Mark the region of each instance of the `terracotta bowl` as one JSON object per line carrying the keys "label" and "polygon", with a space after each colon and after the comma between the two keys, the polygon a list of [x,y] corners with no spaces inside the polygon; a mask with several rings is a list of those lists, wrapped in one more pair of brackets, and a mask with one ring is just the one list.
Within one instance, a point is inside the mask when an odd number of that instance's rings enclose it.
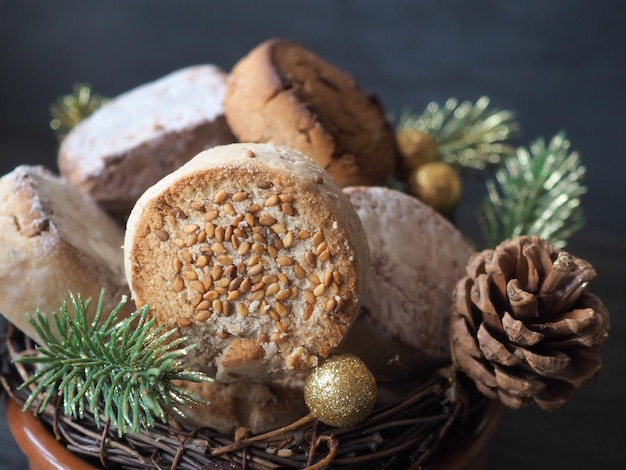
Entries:
{"label": "terracotta bowl", "polygon": [[[94,466],[86,462],[57,441],[44,424],[30,413],[24,413],[15,401],[7,398],[6,407],[7,420],[11,431],[17,443],[28,459],[31,470],[36,470],[44,468],[59,470],[98,470]],[[441,457],[427,466],[421,468],[429,470],[486,470],[491,444],[500,425],[504,414],[503,407],[494,402],[488,408],[485,414],[471,434],[466,437],[451,449],[443,453]]]}

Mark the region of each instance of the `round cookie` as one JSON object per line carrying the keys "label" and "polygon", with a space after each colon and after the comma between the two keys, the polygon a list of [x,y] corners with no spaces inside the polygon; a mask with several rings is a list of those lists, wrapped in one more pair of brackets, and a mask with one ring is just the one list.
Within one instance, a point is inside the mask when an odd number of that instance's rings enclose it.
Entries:
{"label": "round cookie", "polygon": [[273,39],[260,44],[234,66],[228,78],[224,104],[226,118],[233,132],[241,142],[266,142],[293,147],[303,152],[330,173],[339,186],[383,184],[396,168],[397,148],[393,132],[385,118],[384,110],[376,98],[361,91],[354,78],[338,69],[298,44],[284,39]]}
{"label": "round cookie", "polygon": [[461,234],[449,221],[418,199],[396,190],[380,187],[353,187],[344,189],[362,221],[369,245],[371,259],[370,282],[364,300],[364,308],[342,348],[359,354],[380,380],[391,380],[413,376],[441,365],[450,360],[448,333],[452,293],[456,283],[463,275],[472,250]]}
{"label": "round cookie", "polygon": [[225,89],[226,74],[215,65],[195,65],[175,71],[155,81],[141,85],[116,97],[77,125],[61,143],[58,159],[59,170],[63,177],[115,217],[125,220],[137,199],[147,188],[203,150],[216,145],[234,142],[234,138],[225,121],[222,102]]}
{"label": "round cookie", "polygon": [[266,144],[230,144],[202,152],[178,170],[164,178],[141,196],[129,217],[124,245],[126,270],[132,294],[138,306],[148,303],[157,322],[177,327],[196,347],[187,358],[188,367],[215,375],[222,382],[244,381],[262,382],[309,369],[334,349],[346,333],[358,312],[359,302],[369,267],[367,244],[359,218],[347,197],[318,165],[295,150]]}

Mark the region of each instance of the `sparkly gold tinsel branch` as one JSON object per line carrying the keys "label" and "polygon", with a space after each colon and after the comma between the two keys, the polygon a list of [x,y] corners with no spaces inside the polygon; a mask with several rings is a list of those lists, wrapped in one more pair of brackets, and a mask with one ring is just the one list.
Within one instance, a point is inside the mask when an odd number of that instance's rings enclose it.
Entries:
{"label": "sparkly gold tinsel branch", "polygon": [[73,93],[59,97],[55,102],[50,105],[50,113],[52,117],[50,125],[60,142],[71,129],[101,106],[107,103],[109,99],[93,93],[90,84],[80,83],[75,83],[73,89]]}

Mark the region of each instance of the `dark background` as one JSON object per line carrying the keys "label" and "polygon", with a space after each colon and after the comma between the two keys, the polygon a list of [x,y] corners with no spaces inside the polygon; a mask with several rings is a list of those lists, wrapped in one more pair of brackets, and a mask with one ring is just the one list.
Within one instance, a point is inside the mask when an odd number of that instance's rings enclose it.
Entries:
{"label": "dark background", "polygon": [[[563,128],[588,169],[586,181],[589,191],[583,201],[588,224],[570,240],[569,251],[593,263],[600,275],[590,288],[604,299],[612,316],[611,336],[604,349],[605,368],[596,386],[577,392],[570,403],[552,415],[533,409],[508,413],[492,450],[491,469],[623,469],[626,438],[626,323],[619,293],[626,278],[626,226],[624,184],[626,157],[622,140],[626,132],[626,3],[621,1],[529,0],[305,1],[120,1],[67,1],[0,0],[0,175],[21,163],[41,163],[55,170],[57,145],[49,124],[48,106],[58,96],[70,92],[75,82],[89,82],[102,95],[113,96],[179,68],[198,63],[213,63],[228,71],[236,61],[263,40],[278,36],[294,39],[357,78],[364,89],[376,92],[389,112],[398,114],[406,107],[420,112],[429,101],[441,102],[452,96],[473,101],[485,94],[495,107],[516,110],[525,132],[518,143],[524,145],[539,137],[549,138]],[[476,236],[475,207],[484,194],[482,184],[467,182],[466,197],[459,213],[459,224],[466,233]],[[3,416],[0,431],[0,468],[25,468],[24,462],[8,436]]]}

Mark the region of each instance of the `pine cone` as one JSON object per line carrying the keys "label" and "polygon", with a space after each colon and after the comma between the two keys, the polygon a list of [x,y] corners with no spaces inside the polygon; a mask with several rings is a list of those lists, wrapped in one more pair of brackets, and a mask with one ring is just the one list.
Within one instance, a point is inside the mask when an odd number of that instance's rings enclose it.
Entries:
{"label": "pine cone", "polygon": [[473,255],[466,269],[468,275],[458,282],[454,295],[454,305],[451,323],[451,341],[453,357],[460,368],[472,378],[481,392],[491,398],[497,398],[511,408],[520,408],[534,402],[544,410],[555,410],[567,402],[573,389],[585,386],[593,382],[601,368],[600,346],[608,337],[609,319],[608,313],[600,299],[585,290],[586,284],[596,277],[596,272],[590,264],[554,247],[546,241],[535,237],[517,237],[502,243],[493,250],[487,250]]}

